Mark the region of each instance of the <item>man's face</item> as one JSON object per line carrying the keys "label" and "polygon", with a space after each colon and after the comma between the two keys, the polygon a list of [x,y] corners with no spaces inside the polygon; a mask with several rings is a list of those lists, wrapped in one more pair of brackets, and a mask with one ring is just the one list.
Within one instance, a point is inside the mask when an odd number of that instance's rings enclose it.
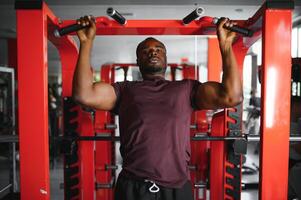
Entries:
{"label": "man's face", "polygon": [[164,73],[166,70],[166,59],[167,61],[166,54],[166,50],[163,44],[160,42],[156,40],[152,39],[145,41],[138,50],[137,57],[137,63],[139,67],[142,74],[153,74]]}

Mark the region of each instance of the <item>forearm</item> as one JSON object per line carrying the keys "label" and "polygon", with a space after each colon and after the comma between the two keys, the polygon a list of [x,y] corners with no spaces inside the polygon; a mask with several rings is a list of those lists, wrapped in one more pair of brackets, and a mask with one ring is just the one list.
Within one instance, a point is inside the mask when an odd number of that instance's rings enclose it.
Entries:
{"label": "forearm", "polygon": [[225,44],[220,44],[220,48],[222,57],[223,67],[223,72],[222,83],[224,94],[227,99],[227,101],[232,102],[235,104],[241,102],[243,97],[242,84],[238,67],[234,53],[232,48],[232,44],[230,43],[223,43]]}
{"label": "forearm", "polygon": [[86,98],[89,94],[93,87],[93,73],[91,69],[90,60],[90,56],[92,48],[92,45],[93,41],[87,41],[82,43],[81,43],[80,47],[79,54],[73,79],[73,88],[72,94],[74,98],[78,101],[81,101],[84,97]]}

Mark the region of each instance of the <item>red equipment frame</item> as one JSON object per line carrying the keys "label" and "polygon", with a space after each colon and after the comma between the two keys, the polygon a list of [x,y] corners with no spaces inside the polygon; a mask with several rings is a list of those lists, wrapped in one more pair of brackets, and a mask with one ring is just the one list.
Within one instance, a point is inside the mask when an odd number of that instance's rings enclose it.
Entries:
{"label": "red equipment frame", "polygon": [[[109,165],[113,165],[116,161],[115,160],[115,145],[113,141],[96,141],[95,146],[95,166],[97,170],[95,175],[96,179],[96,183],[101,184],[106,184],[110,185],[113,184],[114,172],[107,169],[105,166]],[[109,112],[101,111],[96,111],[95,116],[95,130],[99,135],[103,133],[110,133],[110,135],[115,135],[114,130],[110,130],[106,129],[106,124],[115,124],[114,116],[112,116]],[[113,65],[108,64],[101,67],[101,81],[108,83],[114,83],[115,78],[114,67]],[[96,192],[96,199],[113,199],[113,190],[109,188],[105,189],[98,189]]]}
{"label": "red equipment frame", "polygon": [[[48,39],[56,46],[61,56],[63,88],[63,98],[71,97],[72,79],[78,52],[75,43],[69,35],[58,39],[53,36],[53,29],[75,22],[74,20],[65,21],[61,23],[44,2],[32,2],[16,1],[17,12],[18,76],[20,159],[20,177],[21,199],[41,199],[46,200],[50,199],[49,180],[48,114],[47,85],[47,43]],[[262,92],[261,142],[260,181],[260,199],[287,199],[289,127],[290,108],[290,90],[291,68],[286,66],[291,66],[291,38],[293,2],[284,1],[266,2],[251,19],[238,21],[240,25],[257,31],[252,38],[241,38],[233,45],[241,72],[243,59],[248,48],[262,36],[263,49]],[[181,20],[128,20],[127,24],[123,26],[103,16],[102,23],[97,25],[97,35],[214,35],[213,25],[201,20],[197,20],[185,26],[181,24]],[[72,187],[77,189],[75,193],[78,199],[93,199],[95,190],[94,173],[94,154],[87,152],[92,152],[93,146],[90,142],[83,142],[80,146],[80,151],[77,162],[70,167],[79,166],[79,170],[74,177],[78,177],[79,181]],[[79,126],[76,130],[81,134],[93,135],[92,119],[79,108],[77,120]],[[225,194],[227,189],[225,167],[228,163],[224,160],[220,165],[216,167],[222,178],[221,183],[215,190],[211,186],[211,192],[223,194],[222,199],[230,198]],[[222,150],[221,154],[225,153],[225,149],[221,146]],[[90,165],[87,170],[82,167]],[[211,199],[220,199],[213,197],[211,194]],[[88,131],[82,132],[83,129]]]}

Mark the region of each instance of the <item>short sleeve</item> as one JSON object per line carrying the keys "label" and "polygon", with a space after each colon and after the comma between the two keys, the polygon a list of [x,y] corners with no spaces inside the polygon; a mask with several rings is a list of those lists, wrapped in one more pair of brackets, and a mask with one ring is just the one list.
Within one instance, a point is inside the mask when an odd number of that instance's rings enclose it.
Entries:
{"label": "short sleeve", "polygon": [[113,112],[111,113],[118,115],[119,113],[120,104],[122,97],[123,92],[125,87],[125,82],[117,82],[110,85],[114,86],[113,87],[117,98],[116,101],[116,102],[113,109],[109,112]]}
{"label": "short sleeve", "polygon": [[196,99],[195,97],[197,93],[197,91],[199,87],[202,83],[196,80],[188,80],[188,85],[190,93],[190,98],[191,106],[193,109],[194,110],[199,110],[199,109],[196,103]]}

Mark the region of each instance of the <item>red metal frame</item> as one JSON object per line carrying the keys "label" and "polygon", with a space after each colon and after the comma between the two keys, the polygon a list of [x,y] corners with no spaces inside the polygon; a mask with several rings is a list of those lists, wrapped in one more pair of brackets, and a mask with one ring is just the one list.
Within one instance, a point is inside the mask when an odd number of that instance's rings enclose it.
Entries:
{"label": "red metal frame", "polygon": [[[208,171],[207,165],[208,147],[207,142],[197,142],[191,141],[191,154],[190,165],[195,166],[197,170],[192,170],[190,174],[192,183],[193,184],[203,182],[201,183],[206,183],[207,176],[206,175],[207,169]],[[206,120],[206,115],[204,115],[204,112],[194,112],[191,116],[191,124],[196,125],[196,129],[192,129],[190,132],[190,136],[193,137],[196,133],[203,132],[208,132],[208,127],[205,122]],[[182,67],[183,79],[199,80],[199,68],[192,65],[183,64]],[[202,200],[206,199],[206,189],[202,188],[193,188],[193,195],[196,200]]]}
{"label": "red metal frame", "polygon": [[[227,195],[226,192],[227,189],[233,189],[226,181],[227,178],[234,178],[226,170],[227,167],[232,169],[233,165],[227,159],[227,151],[228,153],[227,145],[223,142],[210,142],[210,147],[210,199],[216,200],[223,199],[232,199],[233,197]],[[221,79],[222,61],[217,38],[208,38],[208,81],[216,81],[220,82]],[[212,125],[211,136],[228,136],[229,130],[228,123],[235,123],[231,117],[229,117],[229,112],[233,112],[232,109],[225,109],[224,111],[218,114],[214,115],[212,121]],[[233,46],[234,53],[237,59],[237,63],[240,70],[240,74],[242,77],[243,61],[248,49],[243,45],[242,40],[238,40]],[[243,119],[242,118],[240,113],[239,120]]]}
{"label": "red metal frame", "polygon": [[[202,162],[205,158],[206,160],[207,154],[206,149],[204,149],[206,143],[200,142],[191,142],[191,154],[190,165],[195,166],[197,170],[192,170],[190,174],[191,178],[192,184],[197,183],[201,181],[204,182],[206,181],[206,177],[204,177],[206,168],[202,171],[203,164]],[[182,71],[183,75],[183,79],[187,79],[198,80],[198,67],[196,71],[195,66],[184,64],[183,63],[183,67]],[[206,199],[206,190],[202,189],[197,189],[193,188],[193,192],[195,199],[199,200],[200,199]],[[194,112],[191,116],[191,124],[193,124],[197,125],[197,128],[190,131],[190,136],[193,137],[198,131],[197,116]]]}
{"label": "red metal frame", "polygon": [[213,81],[220,82],[221,80],[222,64],[221,53],[220,55],[219,45],[217,37],[209,37],[208,40],[208,58],[207,63],[208,77],[208,81]]}
{"label": "red metal frame", "polygon": [[[210,180],[210,199],[214,200],[225,199],[224,194],[224,174],[225,152],[225,143],[221,141],[215,141],[217,142],[212,142],[210,145]],[[219,113],[214,115],[212,119],[211,136],[226,136],[225,117],[226,119],[225,111]]]}
{"label": "red metal frame", "polygon": [[[114,177],[111,170],[106,170],[106,165],[111,165],[115,164],[115,146],[114,142],[110,141],[96,141],[95,144],[95,164],[96,172],[95,170],[96,183],[105,184],[109,184]],[[109,133],[114,136],[114,130],[107,130],[105,126],[107,124],[115,124],[114,117],[109,114],[111,113],[104,111],[96,111],[95,116],[95,126],[94,126],[96,133],[101,134],[105,133]],[[101,81],[109,84],[114,83],[114,69],[112,65],[104,65],[101,69]],[[98,189],[96,192],[96,199],[102,199],[106,200],[113,199],[113,190],[109,189]]]}
{"label": "red metal frame", "polygon": [[[21,199],[49,199],[49,164],[48,141],[48,115],[47,82],[47,37],[58,49],[62,58],[63,78],[63,97],[71,97],[72,83],[72,77],[77,56],[77,49],[74,41],[68,35],[58,39],[53,37],[53,29],[67,24],[74,23],[74,20],[64,21],[60,24],[58,19],[47,6],[44,2],[41,9],[23,10],[19,8],[17,12],[18,74],[19,115]],[[261,138],[261,160],[260,199],[287,199],[287,188],[289,116],[290,96],[290,78],[291,68],[282,66],[291,66],[290,48],[292,11],[288,9],[268,9],[263,5],[256,14],[248,20],[238,22],[242,25],[258,30],[252,38],[241,38],[235,43],[234,48],[241,71],[242,63],[247,48],[260,38],[262,26],[263,46],[263,70],[262,99]],[[180,20],[129,20],[124,27],[105,17],[101,17],[98,26],[97,35],[214,35],[213,26],[208,21],[200,20],[194,21],[185,27]],[[81,166],[80,177],[80,194],[79,199],[94,199],[94,171],[90,172],[94,165],[93,142],[88,142],[80,144],[80,151],[79,166]],[[91,119],[82,112],[80,119],[80,130],[88,130],[81,134],[93,135]],[[28,27],[36,27],[29,30]],[[278,159],[274,159],[276,154]]]}
{"label": "red metal frame", "polygon": [[[210,182],[210,199],[216,200],[220,199],[224,199],[224,173],[225,151],[225,146],[224,142],[211,142],[210,145],[210,168],[209,172],[210,172],[209,178]],[[208,81],[215,81],[220,82],[221,78],[222,67],[222,63],[221,56],[219,48],[218,39],[215,37],[209,37],[208,40],[208,64],[207,68],[208,72]],[[211,123],[211,129],[210,136],[226,136],[225,127],[225,112],[213,116]]]}
{"label": "red metal frame", "polygon": [[260,175],[260,199],[287,199],[288,177],[288,161],[290,120],[290,100],[291,92],[290,88],[291,80],[291,40],[292,18],[292,10],[265,10],[263,13],[263,30],[262,51],[263,59],[261,72],[262,82],[261,89],[262,93],[261,135]]}
{"label": "red metal frame", "polygon": [[[17,10],[17,22],[18,62],[18,95],[19,123],[20,167],[20,183],[21,199],[49,199],[50,188],[49,183],[49,158],[48,135],[48,123],[47,72],[47,26],[44,25],[46,16],[43,10]],[[36,45],[31,45],[34,40]],[[34,29],[27,28],[34,26]],[[28,47],[31,47],[29,54]]]}

